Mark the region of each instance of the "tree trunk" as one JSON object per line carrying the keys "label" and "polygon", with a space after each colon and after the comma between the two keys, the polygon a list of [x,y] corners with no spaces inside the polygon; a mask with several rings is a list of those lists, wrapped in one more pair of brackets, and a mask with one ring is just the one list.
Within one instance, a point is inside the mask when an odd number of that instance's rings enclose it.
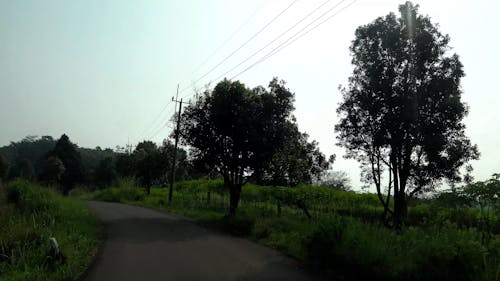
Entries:
{"label": "tree trunk", "polygon": [[230,184],[229,188],[230,190],[230,199],[229,214],[230,216],[234,216],[236,213],[237,208],[239,203],[242,186],[240,185],[234,184]]}
{"label": "tree trunk", "polygon": [[147,195],[150,195],[151,188],[152,184],[151,181],[148,181],[146,187]]}
{"label": "tree trunk", "polygon": [[405,193],[401,191],[394,195],[394,216],[393,214],[394,224],[395,228],[401,228],[407,215],[407,205]]}

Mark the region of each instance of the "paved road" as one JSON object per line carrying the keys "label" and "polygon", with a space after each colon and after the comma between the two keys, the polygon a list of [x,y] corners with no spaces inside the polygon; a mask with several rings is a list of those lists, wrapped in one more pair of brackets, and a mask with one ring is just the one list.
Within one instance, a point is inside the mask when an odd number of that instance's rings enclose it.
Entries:
{"label": "paved road", "polygon": [[87,202],[91,208],[104,223],[106,239],[94,265],[90,268],[85,280],[91,281],[100,280],[104,281],[151,280],[204,280],[271,280],[275,281],[282,280],[292,281],[297,280],[311,280],[315,279],[302,270],[295,261],[287,258],[275,251],[246,240],[222,234],[199,226],[185,218],[144,208],[114,203],[96,202]]}

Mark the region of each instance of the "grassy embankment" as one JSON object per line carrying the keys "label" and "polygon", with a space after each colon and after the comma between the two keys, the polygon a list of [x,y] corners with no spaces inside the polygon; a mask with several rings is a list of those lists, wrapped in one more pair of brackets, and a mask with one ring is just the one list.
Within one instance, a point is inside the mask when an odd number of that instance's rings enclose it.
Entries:
{"label": "grassy embankment", "polygon": [[[100,226],[97,220],[90,212],[83,201],[76,199],[64,198],[48,188],[39,186],[25,181],[18,180],[0,188],[0,280],[4,281],[11,280],[74,280],[86,267],[95,253],[100,231]],[[62,255],[56,255],[50,252],[49,237],[56,238]]]}
{"label": "grassy embankment", "polygon": [[381,212],[376,195],[336,191],[319,187],[303,186],[295,189],[273,188],[250,185],[244,186],[237,218],[225,217],[228,203],[227,193],[220,181],[191,181],[176,184],[173,205],[167,205],[167,189],[153,189],[149,196],[142,190],[131,185],[119,188],[106,189],[85,196],[92,199],[114,202],[120,202],[170,211],[193,218],[203,224],[246,237],[289,254],[337,278],[342,277],[348,280],[360,280],[364,278],[394,280],[500,280],[500,224],[498,216],[494,215],[488,218],[489,233],[485,234],[484,219],[478,210],[445,208],[431,204],[423,204],[410,208],[409,226],[398,232],[383,227],[377,222]]}

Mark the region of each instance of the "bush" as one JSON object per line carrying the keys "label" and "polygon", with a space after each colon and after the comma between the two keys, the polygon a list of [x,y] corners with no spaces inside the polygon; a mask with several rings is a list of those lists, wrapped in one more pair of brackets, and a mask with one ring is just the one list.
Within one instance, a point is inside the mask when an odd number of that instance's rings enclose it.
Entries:
{"label": "bush", "polygon": [[339,259],[338,255],[340,246],[343,241],[344,232],[346,228],[346,221],[340,217],[334,217],[333,219],[320,222],[315,230],[305,242],[307,250],[307,256],[310,261],[324,267],[326,263],[336,263]]}
{"label": "bush", "polygon": [[32,185],[32,184],[25,180],[18,179],[14,181],[7,186],[7,203],[11,203],[15,205],[18,210],[24,212],[29,213],[38,212],[57,211],[58,207],[57,200],[55,192],[46,188]]}
{"label": "bush", "polygon": [[247,236],[251,234],[255,223],[255,219],[244,215],[239,215],[237,216],[224,216],[218,223],[220,228],[224,231],[240,236]]}
{"label": "bush", "polygon": [[110,202],[122,202],[124,203],[129,202],[140,201],[145,198],[145,191],[142,189],[134,187],[126,187],[124,188],[109,188],[97,191],[93,194],[91,198],[95,200]]}
{"label": "bush", "polygon": [[[16,180],[4,188],[0,187],[0,279],[5,281],[12,280],[73,280],[85,267],[96,250],[97,238],[99,234],[99,224],[82,201],[62,197],[52,190],[21,180]],[[62,253],[67,259],[54,262],[50,262],[48,256],[50,257],[49,237],[56,237]]]}

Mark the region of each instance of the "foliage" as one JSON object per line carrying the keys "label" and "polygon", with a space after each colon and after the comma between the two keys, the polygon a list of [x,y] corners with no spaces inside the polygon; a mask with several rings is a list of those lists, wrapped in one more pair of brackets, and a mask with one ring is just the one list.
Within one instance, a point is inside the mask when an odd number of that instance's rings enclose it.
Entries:
{"label": "foliage", "polygon": [[9,168],[9,164],[6,158],[1,154],[0,155],[0,184],[5,177]]}
{"label": "foliage", "polygon": [[63,163],[59,158],[54,156],[49,156],[45,161],[44,166],[43,164],[43,169],[39,177],[39,179],[43,182],[53,185],[57,184],[61,179],[62,176],[66,169]]}
{"label": "foliage", "polygon": [[139,201],[143,199],[145,195],[144,191],[138,188],[134,187],[130,187],[126,188],[109,188],[97,191],[93,194],[92,199],[97,200],[109,202],[122,202],[126,203],[128,202]]}
{"label": "foliage", "polygon": [[168,158],[162,153],[158,149],[155,143],[148,141],[144,141],[138,144],[134,152],[134,156],[136,159],[136,175],[140,182],[146,189],[149,195],[149,193],[152,185],[154,181],[158,179],[166,173],[168,165]]}
{"label": "foliage", "polygon": [[107,187],[111,185],[116,179],[117,177],[113,160],[111,157],[106,157],[108,158],[101,159],[98,165],[95,170],[95,177],[94,181],[101,187]]}
{"label": "foliage", "polygon": [[262,167],[257,168],[258,173],[254,175],[253,180],[261,184],[265,184],[275,186],[296,186],[300,184],[309,184],[319,179],[330,166],[333,161],[328,161],[325,156],[319,149],[316,141],[308,142],[308,135],[304,133],[300,133],[296,124],[290,123],[284,127],[286,131],[281,133],[285,136],[282,144],[267,162],[262,162]]}
{"label": "foliage", "polygon": [[[97,221],[84,204],[80,200],[63,198],[49,189],[32,184],[26,181],[17,180],[10,183],[5,187],[0,187],[0,279],[6,281],[13,280],[72,280],[85,269],[91,258],[95,253],[100,229]],[[62,253],[66,257],[63,261],[54,262],[49,259],[49,237],[56,237]],[[7,203],[8,198],[11,203]]]}
{"label": "foliage", "polygon": [[350,178],[349,178],[347,173],[343,171],[330,171],[325,174],[318,183],[320,185],[329,187],[333,189],[340,190],[348,191],[352,189]]}
{"label": "foliage", "polygon": [[[329,279],[340,280],[363,280],[368,278],[382,280],[495,280],[500,260],[500,241],[498,237],[486,242],[474,228],[479,218],[474,208],[456,210],[436,206],[432,203],[410,208],[408,221],[413,225],[399,231],[389,229],[377,223],[381,207],[376,195],[341,191],[325,187],[301,185],[294,188],[280,187],[275,188],[248,184],[242,191],[240,208],[236,216],[230,217],[224,215],[228,200],[222,180],[196,180],[176,183],[174,188],[176,199],[172,204],[166,204],[167,189],[152,189],[151,195],[136,199],[125,195],[129,192],[121,188],[112,189],[118,201],[170,211],[194,218],[200,223],[231,233],[248,237],[268,246],[281,250],[326,272]],[[312,214],[312,219],[308,219],[301,209],[283,203],[281,215],[277,213],[276,198],[283,198],[290,202],[305,202]],[[102,194],[102,190],[93,195]],[[210,191],[210,200],[206,197]]]}
{"label": "foliage", "polygon": [[[335,128],[338,134],[339,144],[347,149],[347,157],[356,159],[362,164],[365,179],[375,183],[385,213],[391,213],[396,227],[401,225],[407,212],[407,197],[425,191],[438,181],[444,178],[454,181],[459,180],[459,168],[469,160],[478,158],[479,153],[476,148],[465,135],[465,126],[462,122],[468,111],[466,106],[461,100],[460,82],[464,74],[462,65],[456,54],[449,55],[449,37],[440,33],[429,17],[418,14],[418,7],[408,2],[399,8],[400,18],[391,13],[357,29],[355,38],[350,49],[353,59],[354,70],[347,88],[342,88],[343,99],[337,111],[341,119]],[[385,170],[389,175],[389,182],[387,188],[387,195],[382,195],[381,182]],[[389,200],[394,197],[394,210],[389,210]],[[391,198],[391,188],[394,194]]]}
{"label": "foliage", "polygon": [[[193,157],[216,171],[223,177],[225,186],[229,189],[230,197],[229,213],[234,215],[238,206],[242,187],[252,175],[259,180],[267,173],[275,173],[270,177],[275,179],[279,178],[279,185],[284,181],[294,184],[303,181],[310,181],[310,178],[324,169],[324,157],[317,148],[315,142],[307,143],[307,136],[298,132],[292,112],[294,95],[285,86],[285,82],[274,79],[270,82],[268,89],[260,86],[251,90],[240,82],[224,80],[216,85],[212,91],[206,91],[195,103],[188,106],[182,115],[180,133],[182,142],[191,147]],[[293,144],[293,148],[286,147]]]}
{"label": "foliage", "polygon": [[29,159],[24,158],[16,160],[12,166],[10,166],[7,177],[10,180],[18,178],[21,178],[29,180],[33,179],[35,176],[35,172],[33,164]]}
{"label": "foliage", "polygon": [[15,163],[23,159],[27,159],[32,163],[36,176],[38,176],[38,173],[42,170],[43,162],[47,153],[54,147],[56,141],[50,136],[44,136],[40,137],[34,136],[28,136],[17,142],[12,142],[8,145],[0,148],[0,154],[4,155],[9,163]]}
{"label": "foliage", "polygon": [[61,186],[63,194],[67,195],[68,193],[75,185],[83,180],[83,167],[81,161],[81,156],[77,150],[77,146],[70,141],[67,135],[63,134],[60,138],[56,143],[53,149],[48,153],[47,157],[56,157],[60,159],[64,165],[65,169],[61,177],[59,182]]}

